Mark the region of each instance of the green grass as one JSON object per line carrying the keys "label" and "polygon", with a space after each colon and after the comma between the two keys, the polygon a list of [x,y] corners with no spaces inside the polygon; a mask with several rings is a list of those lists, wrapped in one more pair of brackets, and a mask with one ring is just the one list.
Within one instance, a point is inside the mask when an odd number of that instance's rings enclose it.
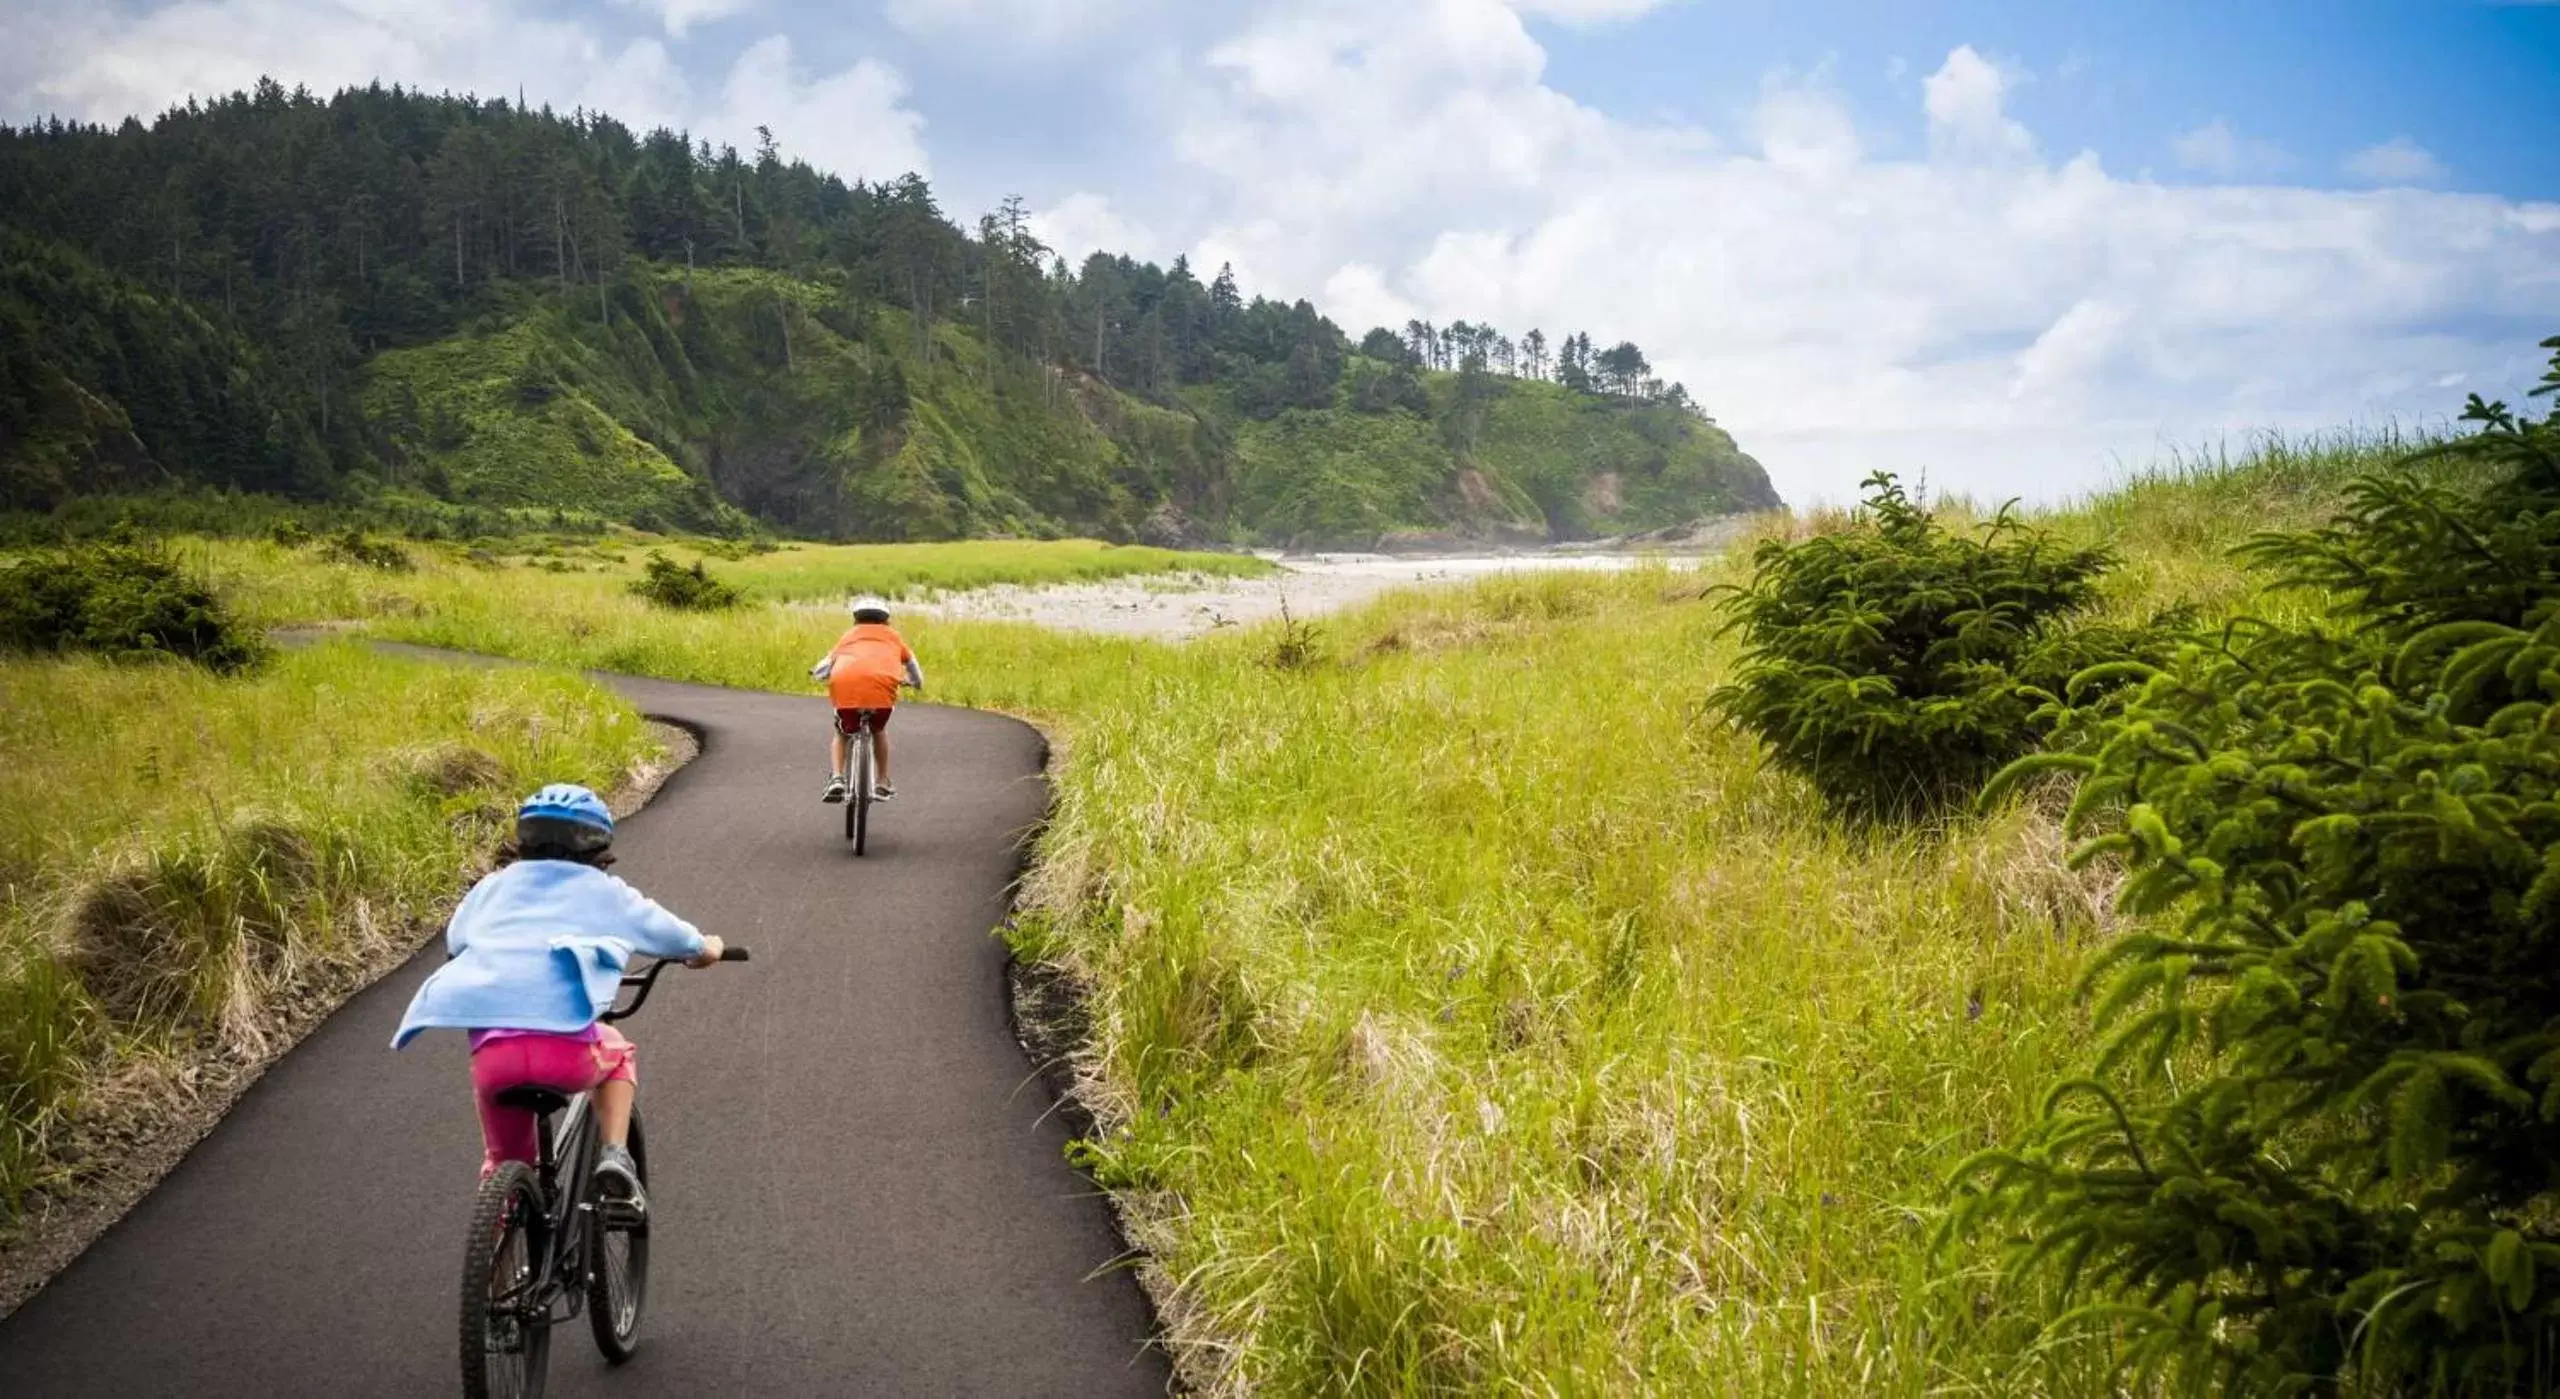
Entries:
{"label": "green grass", "polygon": [[996,585],[1098,582],[1153,574],[1188,573],[1227,577],[1264,576],[1276,566],[1254,555],[1177,551],[1083,540],[1000,541],[859,545],[790,545],[771,553],[750,556],[725,567],[715,559],[711,566],[754,597],[781,600],[841,598],[854,593],[875,593],[895,597],[925,597]]}
{"label": "green grass", "polygon": [[[1294,656],[1275,627],[1222,632],[1183,647],[971,621],[904,624],[943,698],[1046,716],[1058,738],[1056,802],[1014,941],[1086,985],[1091,1032],[1079,1070],[1103,1128],[1083,1152],[1175,1284],[1174,1343],[1216,1385],[1281,1393],[2075,1394],[2105,1392],[2106,1338],[2043,1334],[2044,1297],[2003,1292],[1980,1245],[1930,1253],[1946,1169],[2024,1122],[2088,1037],[2070,989],[2084,958],[2112,928],[2104,879],[2068,872],[2051,814],[2029,804],[1934,831],[1851,838],[1698,704],[1732,660],[1701,592],[1738,576],[1739,558],[1704,573],[1510,575],[1317,621]],[[841,620],[825,608],[775,604],[714,618],[657,613],[620,593],[621,571],[561,574],[428,560],[416,575],[364,575],[242,545],[211,556],[264,616],[358,618],[379,634],[566,663],[792,691]],[[2221,552],[2255,528],[2311,520],[2382,446],[2346,442],[2159,474],[2045,522],[2065,537],[2105,537],[2126,554],[2107,606],[2129,616],[2189,596],[2218,609],[2305,607],[2309,599],[2265,597]],[[800,565],[789,551],[729,566],[793,597]]]}
{"label": "green grass", "polygon": [[190,1045],[253,1050],[265,1041],[276,999],[384,948],[458,892],[468,865],[488,852],[513,794],[552,779],[610,786],[659,747],[625,705],[582,679],[527,671],[488,671],[390,659],[345,642],[286,653],[260,674],[227,681],[178,664],[139,667],[84,660],[0,660],[0,1221],[31,1187],[64,1183],[59,1152],[68,1119],[136,1064]]}
{"label": "green grass", "polygon": [[[180,556],[206,570],[251,620],[270,627],[341,621],[523,617],[554,610],[562,621],[591,606],[607,607],[612,628],[641,625],[647,609],[618,603],[653,547],[686,566],[701,557],[712,575],[741,588],[751,600],[837,603],[863,592],[912,599],[1001,584],[1033,585],[1181,575],[1260,576],[1275,566],[1252,555],[1174,551],[1080,540],[851,545],[790,544],[759,553],[689,540],[618,536],[486,542],[480,545],[404,545],[416,568],[405,572],[375,570],[331,561],[320,548],[289,548],[269,541],[191,538],[175,542]],[[820,611],[826,621],[841,621],[841,611]]]}

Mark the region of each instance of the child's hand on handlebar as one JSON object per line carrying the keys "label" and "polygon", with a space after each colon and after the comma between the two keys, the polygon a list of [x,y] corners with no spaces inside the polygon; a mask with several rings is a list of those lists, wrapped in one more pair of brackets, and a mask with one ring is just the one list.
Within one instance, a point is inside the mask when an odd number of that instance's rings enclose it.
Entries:
{"label": "child's hand on handlebar", "polygon": [[702,951],[686,961],[686,966],[697,969],[708,968],[721,960],[725,947],[723,940],[716,935],[706,935]]}

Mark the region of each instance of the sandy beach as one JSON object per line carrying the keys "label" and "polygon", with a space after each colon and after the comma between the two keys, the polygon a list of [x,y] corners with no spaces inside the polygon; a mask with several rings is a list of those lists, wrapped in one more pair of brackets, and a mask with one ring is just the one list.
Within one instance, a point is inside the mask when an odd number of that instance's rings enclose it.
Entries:
{"label": "sandy beach", "polygon": [[1273,557],[1283,571],[1266,577],[1242,579],[1192,574],[1155,575],[1103,583],[1038,586],[997,586],[906,604],[908,610],[938,617],[1019,620],[1052,627],[1180,640],[1229,625],[1246,625],[1278,616],[1284,604],[1293,616],[1309,617],[1357,605],[1385,592],[1405,587],[1454,584],[1505,572],[1627,569],[1658,560],[1674,568],[1696,567],[1699,557],[1602,553],[1538,553],[1430,557],[1330,553]]}

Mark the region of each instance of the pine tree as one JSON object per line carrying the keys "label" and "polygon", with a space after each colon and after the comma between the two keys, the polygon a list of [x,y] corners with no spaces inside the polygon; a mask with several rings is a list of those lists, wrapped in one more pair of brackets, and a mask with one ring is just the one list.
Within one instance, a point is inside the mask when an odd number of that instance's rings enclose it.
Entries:
{"label": "pine tree", "polygon": [[[2396,470],[2360,479],[2326,528],[2260,537],[2245,555],[2275,578],[2332,600],[2332,617],[2299,626],[2248,620],[2183,650],[2165,667],[2101,667],[2140,686],[2078,716],[2077,751],[2027,761],[2004,781],[2056,769],[2080,775],[2072,828],[2101,830],[2074,857],[2124,862],[2123,909],[2144,920],[2090,970],[2105,1038],[2089,1072],[2054,1089],[2044,1120],[2016,1145],[1968,1162],[1951,1232],[2005,1222],[2019,1230],[2015,1265],[2092,1294],[2082,1312],[2126,1333],[2134,1362],[2197,1387],[2266,1394],[2542,1394],[2560,1379],[2560,733],[2560,409],[2537,423],[2474,396],[2464,417],[2481,429]],[[2560,392],[2560,338],[2550,371],[2538,393]]]}

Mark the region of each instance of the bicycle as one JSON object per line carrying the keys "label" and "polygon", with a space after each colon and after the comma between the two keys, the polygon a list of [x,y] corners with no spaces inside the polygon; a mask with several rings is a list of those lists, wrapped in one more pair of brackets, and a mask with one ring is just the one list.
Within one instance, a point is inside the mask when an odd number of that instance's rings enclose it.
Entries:
{"label": "bicycle", "polygon": [[857,711],[852,728],[847,729],[842,711],[834,718],[837,732],[846,737],[846,770],[836,773],[838,781],[848,783],[845,803],[845,838],[853,843],[853,853],[858,857],[866,854],[868,815],[875,800],[876,772],[874,753],[874,723],[869,711]]}
{"label": "bicycle", "polygon": [[[460,1297],[460,1356],[464,1394],[472,1399],[538,1399],[545,1385],[551,1329],[586,1314],[594,1339],[609,1363],[619,1365],[635,1354],[647,1283],[649,1220],[624,1202],[598,1193],[593,1172],[601,1142],[587,1096],[528,1084],[502,1091],[496,1102],[537,1114],[538,1161],[502,1163],[478,1189],[466,1249]],[[662,960],[620,983],[638,991],[630,1003],[607,1011],[597,1019],[607,1024],[637,1013],[670,961]],[[628,1149],[646,1187],[647,1159],[642,1122],[636,1103],[629,1124]],[[727,947],[721,961],[748,961],[746,948]]]}

